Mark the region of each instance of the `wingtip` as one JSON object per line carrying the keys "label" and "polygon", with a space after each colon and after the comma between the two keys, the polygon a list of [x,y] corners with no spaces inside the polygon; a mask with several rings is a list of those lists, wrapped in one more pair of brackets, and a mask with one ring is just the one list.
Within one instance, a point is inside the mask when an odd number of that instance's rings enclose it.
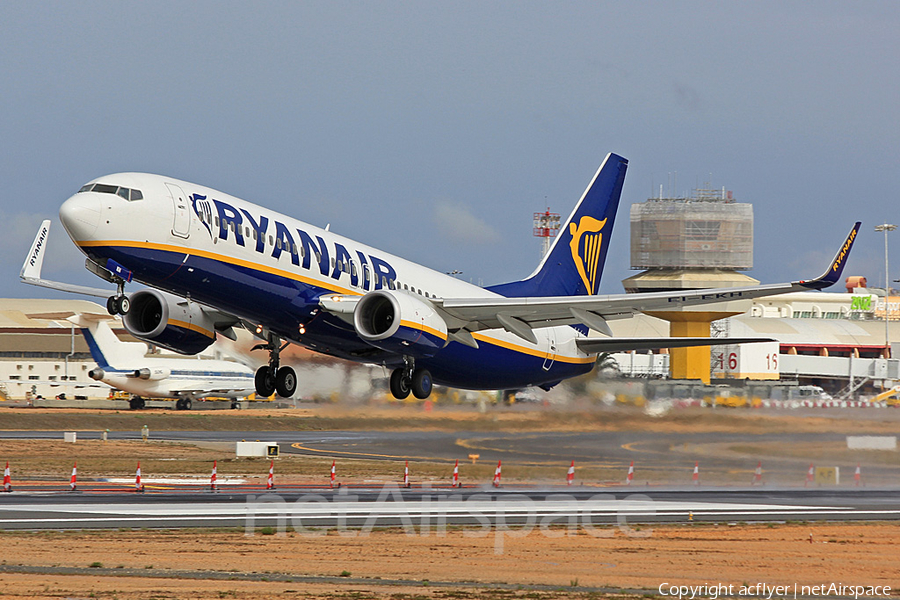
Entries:
{"label": "wingtip", "polygon": [[831,286],[839,280],[850,254],[850,252],[858,234],[861,225],[861,221],[856,221],[844,242],[839,249],[826,272],[819,277],[809,282],[800,282],[806,287],[813,289],[822,289]]}

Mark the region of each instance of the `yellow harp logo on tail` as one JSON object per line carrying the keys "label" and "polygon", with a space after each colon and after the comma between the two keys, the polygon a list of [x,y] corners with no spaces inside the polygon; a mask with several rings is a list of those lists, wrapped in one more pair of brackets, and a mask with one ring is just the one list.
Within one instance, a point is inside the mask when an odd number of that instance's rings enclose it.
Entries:
{"label": "yellow harp logo on tail", "polygon": [[600,264],[602,245],[602,235],[601,231],[605,224],[607,219],[601,221],[589,216],[583,216],[576,227],[575,223],[569,223],[569,229],[571,236],[570,247],[575,265],[588,293],[592,295],[596,294],[599,281],[597,274]]}

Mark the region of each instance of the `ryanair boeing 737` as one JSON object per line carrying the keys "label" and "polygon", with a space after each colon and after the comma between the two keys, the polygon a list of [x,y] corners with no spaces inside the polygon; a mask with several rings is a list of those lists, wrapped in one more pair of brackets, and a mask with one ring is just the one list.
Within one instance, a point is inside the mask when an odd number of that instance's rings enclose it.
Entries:
{"label": "ryanair boeing 737", "polygon": [[[428,398],[434,383],[467,389],[507,389],[535,385],[547,390],[561,381],[590,371],[599,352],[753,342],[759,339],[723,338],[614,338],[607,321],[632,317],[638,312],[713,303],[825,288],[838,280],[859,227],[857,222],[826,272],[817,279],[780,284],[708,290],[611,295],[597,295],[628,163],[623,157],[608,154],[547,253],[532,275],[520,281],[482,288],[210,188],[158,175],[127,172],[105,176],[87,183],[60,207],[60,218],[71,239],[87,257],[86,268],[117,286],[117,292],[44,281],[38,271],[49,222],[39,231],[21,276],[26,283],[107,297],[109,313],[122,314],[125,330],[139,339],[188,355],[212,345],[217,333],[234,338],[234,327],[244,327],[257,335],[270,360],[254,374],[257,394],[290,397],[298,386],[294,370],[279,363],[279,353],[291,342],[338,358],[391,367],[390,389],[396,398]],[[126,295],[125,286],[134,279],[149,287]],[[589,328],[601,336],[589,338]]]}

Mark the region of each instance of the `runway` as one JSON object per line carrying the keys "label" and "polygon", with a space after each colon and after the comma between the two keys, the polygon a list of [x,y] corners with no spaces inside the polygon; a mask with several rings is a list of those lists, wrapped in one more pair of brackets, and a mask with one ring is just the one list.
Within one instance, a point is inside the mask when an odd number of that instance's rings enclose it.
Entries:
{"label": "runway", "polygon": [[[616,475],[606,477],[607,481],[623,481],[626,469],[633,460],[636,465],[635,483],[655,485],[689,483],[695,461],[701,462],[701,477],[704,483],[715,485],[744,485],[750,482],[758,461],[762,461],[768,484],[803,485],[809,464],[839,466],[844,481],[851,477],[858,462],[864,461],[865,479],[870,485],[885,486],[900,485],[900,463],[882,460],[865,463],[870,456],[849,455],[846,451],[846,435],[837,433],[802,433],[784,432],[757,434],[726,431],[681,433],[642,431],[608,432],[576,432],[554,431],[541,432],[409,431],[170,431],[150,432],[151,441],[230,444],[242,440],[256,440],[279,443],[281,454],[305,456],[326,461],[346,459],[443,463],[451,465],[457,460],[466,461],[470,455],[476,455],[481,464],[503,461],[504,466],[516,467],[527,474],[529,466],[564,470],[573,459],[580,468],[592,468]],[[0,439],[62,439],[60,431],[0,431]],[[140,440],[141,431],[111,431],[109,440]],[[97,431],[78,432],[78,440],[100,439]]]}
{"label": "runway", "polygon": [[621,527],[666,522],[744,522],[896,520],[900,517],[900,495],[897,490],[881,489],[827,490],[783,489],[633,490],[626,487],[606,489],[561,488],[526,488],[400,489],[393,485],[382,488],[301,489],[224,491],[219,493],[190,491],[180,493],[88,492],[39,494],[14,492],[0,496],[0,530],[41,530],[127,528],[177,528],[242,527],[252,531],[259,527],[287,527],[303,532],[332,528],[354,530],[391,526],[417,529],[465,525],[489,529],[511,525],[522,527]]}

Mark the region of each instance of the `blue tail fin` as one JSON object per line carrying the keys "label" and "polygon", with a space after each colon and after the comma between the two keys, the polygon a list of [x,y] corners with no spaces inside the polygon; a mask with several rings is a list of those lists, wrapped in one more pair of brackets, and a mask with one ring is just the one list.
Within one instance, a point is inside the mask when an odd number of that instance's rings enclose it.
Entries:
{"label": "blue tail fin", "polygon": [[627,159],[611,153],[605,159],[570,216],[561,229],[549,251],[533,274],[524,280],[490,287],[489,290],[510,297],[595,295],[598,291],[627,167]]}

